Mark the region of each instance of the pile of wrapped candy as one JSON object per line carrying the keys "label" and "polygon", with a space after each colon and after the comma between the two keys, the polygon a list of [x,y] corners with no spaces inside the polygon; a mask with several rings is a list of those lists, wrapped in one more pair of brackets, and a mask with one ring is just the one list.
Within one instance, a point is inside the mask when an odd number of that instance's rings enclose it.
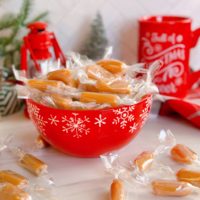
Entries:
{"label": "pile of wrapped candy", "polygon": [[[192,199],[195,199],[194,195],[198,196],[200,193],[200,172],[199,167],[200,161],[197,154],[188,147],[182,144],[176,144],[176,140],[170,130],[166,131],[162,130],[159,137],[160,145],[153,151],[145,151],[140,154],[133,159],[128,165],[120,164],[118,155],[114,154],[102,155],[101,158],[107,171],[114,176],[114,178],[110,188],[110,195],[112,200],[128,200],[131,192],[132,193],[131,198],[135,195],[141,196],[140,192],[144,193],[149,192],[156,196],[181,197],[192,197]],[[167,160],[167,158],[171,159],[171,165],[167,166],[166,163],[160,164],[162,163],[159,157],[161,157]]]}
{"label": "pile of wrapped candy", "polygon": [[[48,177],[48,173],[47,171],[48,165],[44,162],[32,154],[25,151],[18,147],[14,147],[8,143],[10,143],[10,136],[2,142],[1,140],[0,149],[2,154],[6,149],[10,153],[16,157],[17,164],[25,170],[26,170],[36,177],[35,181],[31,180],[20,174],[14,171],[5,169],[7,170],[0,169],[0,199],[3,200],[44,200],[46,199],[51,200],[55,200],[55,195],[53,194],[54,186],[53,181]],[[37,148],[42,148],[46,147],[46,143],[39,136],[37,139]]]}
{"label": "pile of wrapped candy", "polygon": [[[171,132],[162,130],[159,136],[160,145],[152,151],[143,151],[128,163],[124,165],[119,162],[119,156],[115,154],[110,154],[102,155],[101,158],[106,169],[106,171],[114,177],[113,181],[110,187],[110,194],[111,200],[128,200],[135,195],[141,196],[141,192],[147,193],[148,191],[157,196],[182,197],[182,198],[191,196],[193,200],[194,195],[198,196],[200,192],[200,170],[198,170],[200,163],[198,155],[188,147],[182,144],[177,144],[175,138]],[[24,151],[20,148],[12,147],[4,142],[1,146],[1,152],[7,148],[17,159],[17,163],[24,169],[30,172],[40,179],[35,183],[19,173],[9,170],[0,170],[0,199],[5,200],[46,200],[44,199],[53,200],[57,199],[52,191],[55,189],[52,180],[47,177],[47,164],[33,155]],[[47,146],[41,137],[37,137],[37,148],[43,148]],[[166,162],[167,158],[171,159],[171,166],[161,162],[160,158],[164,158]]]}
{"label": "pile of wrapped candy", "polygon": [[152,80],[156,70],[160,66],[160,62],[155,62],[147,69],[145,69],[143,64],[138,64],[131,66],[129,66],[119,60],[109,59],[104,59],[96,62],[89,60],[87,62],[79,61],[78,62],[76,57],[69,60],[65,68],[60,67],[51,71],[44,75],[40,75],[33,79],[21,78],[19,74],[15,69],[15,75],[18,80],[22,80],[25,84],[26,90],[21,86],[19,90],[23,91],[21,97],[25,96],[45,105],[59,109],[74,110],[103,109],[101,108],[115,107],[121,105],[131,105],[141,100],[146,95],[158,92],[157,87],[153,84]]}

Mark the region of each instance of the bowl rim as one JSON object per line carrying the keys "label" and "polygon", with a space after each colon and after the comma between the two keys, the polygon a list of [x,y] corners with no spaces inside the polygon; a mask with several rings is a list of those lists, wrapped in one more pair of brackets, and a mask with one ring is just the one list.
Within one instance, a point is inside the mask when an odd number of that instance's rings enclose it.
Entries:
{"label": "bowl rim", "polygon": [[37,102],[31,99],[26,99],[26,103],[27,102],[33,103],[41,107],[44,107],[49,109],[62,111],[78,112],[92,112],[97,111],[95,112],[109,111],[111,110],[120,108],[125,107],[129,107],[134,105],[138,105],[142,103],[149,98],[150,98],[154,95],[150,94],[148,94],[144,96],[141,100],[134,104],[130,105],[122,105],[115,107],[106,108],[102,109],[90,110],[92,109],[86,110],[74,110],[60,109],[47,106],[43,104]]}

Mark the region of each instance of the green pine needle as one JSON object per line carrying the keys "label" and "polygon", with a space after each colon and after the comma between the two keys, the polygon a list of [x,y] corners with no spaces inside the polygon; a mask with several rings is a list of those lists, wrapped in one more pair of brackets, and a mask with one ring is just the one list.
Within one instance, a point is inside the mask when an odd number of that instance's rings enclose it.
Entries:
{"label": "green pine needle", "polygon": [[21,21],[22,25],[25,20],[26,19],[27,19],[30,13],[32,5],[32,1],[30,0],[23,0],[23,2],[22,6],[20,10],[20,15],[19,13],[18,19]]}
{"label": "green pine needle", "polygon": [[7,14],[3,16],[0,21],[0,30],[6,29],[15,25],[16,21],[16,19],[14,15],[12,14]]}
{"label": "green pine needle", "polygon": [[12,32],[10,36],[6,42],[6,44],[12,43],[12,42],[18,34],[19,31],[21,26],[23,26],[24,22],[27,18],[29,15],[29,14],[31,7],[31,0],[24,0],[21,8],[20,11],[19,15],[18,15],[16,20],[15,25],[12,30]]}
{"label": "green pine needle", "polygon": [[[0,20],[0,31],[7,29],[11,31],[10,35],[6,37],[0,37],[0,56],[4,61],[4,67],[8,67],[15,62],[16,58],[15,58],[17,54],[18,56],[16,57],[19,57],[20,49],[21,43],[22,45],[22,40],[18,35],[22,28],[26,28],[27,24],[32,22],[41,20],[45,18],[48,14],[48,12],[44,12],[40,14],[34,18],[30,20],[28,20],[29,15],[31,11],[33,0],[23,0],[23,2],[18,15],[10,14],[4,15]],[[16,63],[19,64],[19,63],[20,62]]]}
{"label": "green pine needle", "polygon": [[40,14],[34,18],[27,22],[26,23],[25,25],[27,25],[34,22],[38,21],[43,20],[47,17],[48,13],[48,11],[44,12]]}
{"label": "green pine needle", "polygon": [[1,46],[5,46],[7,41],[9,38],[10,37],[0,37],[0,42]]}

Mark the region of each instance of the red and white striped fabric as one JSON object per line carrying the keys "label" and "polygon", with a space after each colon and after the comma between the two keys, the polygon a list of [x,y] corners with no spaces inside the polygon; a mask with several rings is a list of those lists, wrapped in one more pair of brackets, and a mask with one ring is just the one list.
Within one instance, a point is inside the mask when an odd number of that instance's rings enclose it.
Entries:
{"label": "red and white striped fabric", "polygon": [[171,99],[166,101],[161,107],[160,111],[160,115],[168,115],[173,113],[177,113],[183,117],[184,118],[188,120],[194,125],[199,128],[200,128],[200,88],[196,88],[198,89],[191,90],[187,96],[183,99]]}

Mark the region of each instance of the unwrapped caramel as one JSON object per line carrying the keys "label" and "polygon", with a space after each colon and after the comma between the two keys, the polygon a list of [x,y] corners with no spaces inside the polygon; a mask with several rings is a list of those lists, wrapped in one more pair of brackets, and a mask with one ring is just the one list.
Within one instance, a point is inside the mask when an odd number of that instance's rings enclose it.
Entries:
{"label": "unwrapped caramel", "polygon": [[187,164],[192,164],[196,159],[197,161],[198,157],[196,153],[186,146],[182,144],[178,144],[174,146],[171,150],[171,155],[172,159],[180,163]]}
{"label": "unwrapped caramel", "polygon": [[195,186],[200,187],[200,171],[197,171],[185,169],[180,169],[177,173],[176,175],[178,180],[182,181],[187,182]]}
{"label": "unwrapped caramel", "polygon": [[153,153],[148,151],[145,151],[143,152],[136,157],[134,161],[134,164],[136,168],[137,169],[141,172],[142,172],[150,168],[153,162],[154,156],[154,154]]}
{"label": "unwrapped caramel", "polygon": [[114,179],[111,185],[110,192],[110,194],[111,200],[125,200],[125,198],[124,185],[122,181],[117,179]]}
{"label": "unwrapped caramel", "polygon": [[30,195],[17,187],[9,183],[5,183],[5,184],[0,185],[0,200],[30,200],[32,199]]}
{"label": "unwrapped caramel", "polygon": [[47,166],[48,168],[47,164],[40,160],[34,156],[30,154],[25,154],[21,157],[20,161],[20,165],[29,171],[38,176],[43,174],[47,172]]}
{"label": "unwrapped caramel", "polygon": [[177,197],[186,196],[192,193],[193,191],[191,185],[185,182],[174,181],[164,180],[156,180],[152,182],[152,186],[153,192],[155,195],[162,196],[172,196]]}
{"label": "unwrapped caramel", "polygon": [[26,188],[24,187],[28,186],[28,179],[27,179],[23,176],[13,171],[9,170],[4,170],[0,171],[0,183],[9,183],[14,185],[20,188]]}

